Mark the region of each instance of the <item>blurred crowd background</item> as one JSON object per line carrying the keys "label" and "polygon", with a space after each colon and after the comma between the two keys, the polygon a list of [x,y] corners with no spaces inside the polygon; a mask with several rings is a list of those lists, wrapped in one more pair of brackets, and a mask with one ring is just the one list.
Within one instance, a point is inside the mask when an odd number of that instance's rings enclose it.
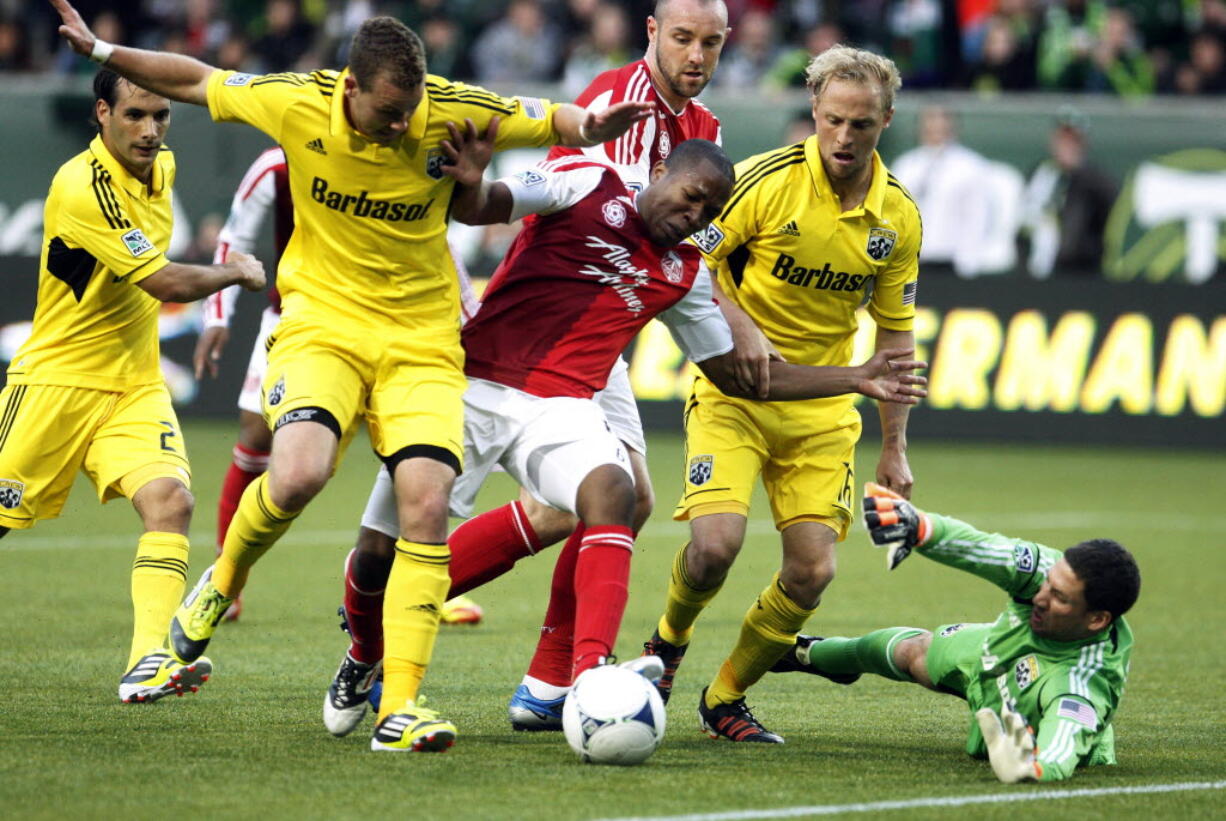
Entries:
{"label": "blurred crowd background", "polygon": [[[728,0],[732,35],[713,85],[718,89],[757,90],[803,86],[803,67],[809,57],[838,42],[849,42],[890,55],[901,67],[906,88],[969,89],[985,93],[1037,90],[1098,93],[1122,96],[1218,94],[1226,90],[1226,0],[790,0]],[[644,19],[654,4],[646,0],[126,0],[82,0],[75,5],[100,36],[110,41],[189,54],[225,68],[270,72],[344,64],[348,39],[361,20],[376,14],[393,14],[415,28],[425,40],[433,72],[485,84],[561,81],[569,92],[579,92],[595,74],[639,56],[645,43]],[[89,73],[92,67],[73,57],[57,38],[51,5],[33,0],[0,0],[0,73]]]}

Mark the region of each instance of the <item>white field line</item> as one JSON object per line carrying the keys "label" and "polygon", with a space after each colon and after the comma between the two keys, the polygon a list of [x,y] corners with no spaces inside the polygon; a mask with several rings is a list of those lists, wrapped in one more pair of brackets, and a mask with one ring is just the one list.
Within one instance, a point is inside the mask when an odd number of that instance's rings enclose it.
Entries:
{"label": "white field line", "polygon": [[834,805],[817,805],[664,816],[638,816],[600,819],[600,821],[746,821],[752,819],[798,818],[844,814],[930,808],[949,808],[983,804],[995,804],[1112,796],[1214,790],[1226,789],[1226,780],[1206,782],[1190,782],[1119,787],[1074,789],[1055,789],[962,796],[923,798]]}
{"label": "white field line", "polygon": [[[1155,529],[1173,533],[1204,532],[1217,527],[1217,518],[1206,514],[1170,514],[1127,511],[1094,510],[1078,512],[1002,511],[959,512],[956,516],[979,527],[1021,537],[1028,533],[1082,528],[1109,536],[1138,528]],[[134,547],[139,534],[134,530],[130,536],[52,536],[14,531],[0,541],[0,552],[54,549],[109,549]],[[294,528],[286,537],[287,544],[351,547],[357,535],[359,518],[355,516],[353,527],[348,529],[313,530],[305,527]],[[688,525],[681,522],[652,522],[639,536],[639,540],[676,539],[688,532]],[[766,518],[754,518],[749,521],[747,531],[752,536],[770,535],[776,532],[773,522]],[[213,542],[213,533],[208,531],[191,533],[193,543]]]}

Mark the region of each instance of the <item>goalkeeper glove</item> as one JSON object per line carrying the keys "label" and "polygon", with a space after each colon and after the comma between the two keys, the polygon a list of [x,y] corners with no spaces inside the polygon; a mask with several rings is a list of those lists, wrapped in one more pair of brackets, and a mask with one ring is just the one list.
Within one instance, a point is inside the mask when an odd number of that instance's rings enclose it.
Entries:
{"label": "goalkeeper glove", "polygon": [[990,763],[998,779],[1004,783],[1015,783],[1025,780],[1039,780],[1042,775],[1042,767],[1037,761],[1034,735],[1026,720],[1007,702],[1002,706],[1000,718],[991,708],[982,708],[976,712],[976,718],[987,746]]}
{"label": "goalkeeper glove", "polygon": [[873,542],[877,545],[887,548],[887,568],[891,570],[898,566],[911,552],[913,548],[924,543],[933,530],[927,516],[900,495],[873,482],[866,482],[863,503],[866,527]]}

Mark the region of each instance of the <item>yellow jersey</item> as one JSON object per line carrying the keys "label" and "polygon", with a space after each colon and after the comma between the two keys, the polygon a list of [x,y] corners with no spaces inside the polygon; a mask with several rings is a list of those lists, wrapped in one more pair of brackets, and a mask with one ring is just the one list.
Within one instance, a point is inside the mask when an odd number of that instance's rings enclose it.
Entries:
{"label": "yellow jersey", "polygon": [[161,381],[158,321],[160,302],[136,285],[169,264],[164,252],[169,243],[173,224],[172,199],[175,165],[171,151],[163,149],[156,158],[148,185],[127,172],[106,148],[99,136],[85,150],[61,166],[54,177],[45,204],[37,302],[31,335],[15,354],[8,371],[8,383],[71,386],[116,391]]}
{"label": "yellow jersey", "polygon": [[548,146],[558,140],[552,117],[557,105],[534,98],[505,98],[475,87],[427,75],[423,100],[409,120],[407,132],[386,146],[367,139],[351,126],[343,107],[346,70],[254,76],[226,71],[215,71],[208,82],[208,107],[214,120],[243,121],[265,132],[280,144],[288,159],[290,189],[295,209],[295,228],[280,261],[276,278],[285,316],[326,325],[342,320],[363,325],[391,320],[405,327],[459,326],[458,280],[445,238],[454,180],[442,173],[444,157],[440,147],[449,121],[461,125],[469,117],[482,132],[494,115],[502,118],[495,149]]}
{"label": "yellow jersey", "polygon": [[693,240],[701,247],[725,294],[747,312],[786,359],[794,364],[845,366],[850,363],[857,326],[856,309],[868,298],[868,312],[883,329],[910,331],[914,314],[922,227],[917,206],[874,151],[872,181],[862,206],[845,212],[827,178],[818,151],[816,135],[799,143],[752,157],[736,165],[737,180],[723,213]]}

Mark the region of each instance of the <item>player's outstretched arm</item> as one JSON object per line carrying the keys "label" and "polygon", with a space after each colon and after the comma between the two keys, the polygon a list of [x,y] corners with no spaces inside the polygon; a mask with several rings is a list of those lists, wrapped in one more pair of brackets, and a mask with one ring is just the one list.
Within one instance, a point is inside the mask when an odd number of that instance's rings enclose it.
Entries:
{"label": "player's outstretched arm", "polygon": [[866,482],[863,501],[864,522],[871,539],[877,546],[887,548],[887,569],[891,570],[898,566],[913,550],[927,542],[933,530],[930,518],[897,493],[873,482]]}
{"label": "player's outstretched arm", "polygon": [[215,68],[193,58],[182,55],[129,48],[99,41],[68,0],[49,0],[61,17],[62,23],[58,30],[76,53],[101,63],[145,90],[179,101],[200,105],[207,105],[207,81]]}
{"label": "player's outstretched arm", "polygon": [[799,400],[853,393],[860,393],[882,401],[916,405],[926,394],[926,378],[912,372],[927,367],[927,363],[911,359],[913,349],[883,349],[862,365],[850,367],[797,365],[773,360],[769,362],[769,391],[765,397],[757,397],[753,391],[743,390],[736,376],[735,350],[696,363],[702,372],[725,394],[751,399],[762,398],[771,401]]}
{"label": "player's outstretched arm", "polygon": [[655,103],[628,101],[610,106],[598,113],[581,108],[573,104],[564,104],[554,112],[554,126],[559,135],[561,145],[573,147],[585,147],[602,144],[620,137],[634,124],[651,116],[655,110]]}
{"label": "player's outstretched arm", "polygon": [[156,273],[140,281],[137,285],[161,302],[189,302],[197,300],[228,286],[237,284],[247,290],[256,291],[263,289],[266,284],[266,277],[262,263],[250,255],[234,252],[227,263],[215,265],[192,265],[171,262]]}
{"label": "player's outstretched arm", "polygon": [[466,119],[462,130],[454,123],[446,123],[451,138],[440,143],[446,160],[442,172],[455,179],[456,185],[452,201],[452,217],[460,222],[471,225],[483,225],[510,221],[514,204],[511,192],[504,183],[484,180],[484,172],[493,154],[500,118],[496,116],[491,119],[485,133],[479,133],[472,119]]}

